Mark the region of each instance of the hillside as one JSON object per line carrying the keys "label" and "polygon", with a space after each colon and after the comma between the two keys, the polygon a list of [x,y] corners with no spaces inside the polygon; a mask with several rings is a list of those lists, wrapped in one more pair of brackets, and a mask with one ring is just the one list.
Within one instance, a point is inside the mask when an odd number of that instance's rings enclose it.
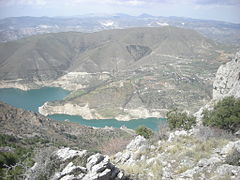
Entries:
{"label": "hillside", "polygon": [[[180,180],[187,179],[191,180],[200,179],[205,179],[216,180],[221,179],[236,180],[240,178],[240,149],[239,128],[236,126],[237,133],[233,134],[225,130],[217,128],[217,124],[213,127],[209,127],[200,123],[197,126],[187,131],[182,129],[176,129],[170,132],[168,128],[161,129],[157,135],[151,141],[147,140],[140,136],[136,137],[126,148],[125,150],[116,154],[112,158],[114,163],[128,174],[134,179],[175,179]],[[220,66],[218,70],[214,81],[213,98],[204,108],[211,110],[213,110],[213,105],[220,101],[222,98],[232,96],[239,99],[240,86],[239,85],[239,74],[240,60],[239,52],[237,52],[235,57],[229,62]],[[233,118],[233,112],[225,109],[225,116]],[[236,111],[240,112],[239,106],[235,105]],[[239,118],[236,118],[236,123],[240,122]],[[199,113],[201,114],[203,109],[199,109]],[[199,120],[202,121],[202,115]]]}
{"label": "hillside", "polygon": [[39,35],[24,39],[12,42],[4,43],[0,45],[0,61],[1,65],[0,70],[0,88],[10,87],[19,88],[24,90],[46,86],[52,86],[61,87],[73,91],[66,99],[60,102],[49,103],[40,108],[40,112],[45,115],[57,113],[64,114],[80,115],[87,119],[103,119],[115,118],[121,120],[126,120],[138,118],[155,117],[163,117],[168,109],[175,108],[186,109],[191,104],[190,111],[195,111],[202,105],[211,98],[211,89],[213,76],[222,60],[226,61],[227,57],[232,56],[219,45],[192,30],[185,29],[168,26],[159,28],[137,28],[118,30],[111,30],[93,33],[79,33],[75,32]]}
{"label": "hillside", "polygon": [[51,145],[61,146],[76,147],[94,151],[98,150],[99,152],[101,146],[106,143],[115,138],[131,139],[132,133],[131,131],[118,129],[104,128],[101,129],[83,126],[78,124],[64,121],[58,121],[50,119],[39,114],[24,110],[15,108],[9,105],[0,102],[0,123],[1,125],[0,130],[0,134],[4,134],[13,136],[21,139],[25,139],[29,142],[36,143],[46,142]]}
{"label": "hillside", "polygon": [[141,66],[144,62],[149,61],[149,58],[136,64],[136,62],[152,53],[157,54],[173,56],[179,56],[197,58],[209,56],[211,50],[215,50],[216,46],[212,41],[208,40],[199,34],[191,30],[169,27],[161,28],[142,28],[122,30],[113,30],[87,34],[70,32],[72,33],[47,34],[35,36],[17,41],[6,43],[0,45],[1,63],[1,72],[0,76],[2,80],[9,80],[22,79],[30,81],[34,79],[40,81],[42,80],[55,79],[68,72],[78,71],[83,72],[100,72],[105,71],[110,72],[125,69],[130,66]]}

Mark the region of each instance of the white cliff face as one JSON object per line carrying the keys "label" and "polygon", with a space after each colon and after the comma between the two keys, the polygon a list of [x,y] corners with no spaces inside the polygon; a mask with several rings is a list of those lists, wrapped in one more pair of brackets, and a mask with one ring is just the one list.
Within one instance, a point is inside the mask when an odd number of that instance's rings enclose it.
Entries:
{"label": "white cliff face", "polygon": [[220,66],[217,72],[215,82],[214,80],[213,87],[213,98],[214,100],[218,100],[223,98],[227,96],[233,96],[237,98],[239,98],[240,96],[240,52],[238,52],[233,60],[225,64]]}
{"label": "white cliff face", "polygon": [[92,82],[102,82],[107,80],[111,77],[109,72],[88,73],[89,72],[70,72],[54,80],[35,80],[31,82],[27,82],[27,81],[23,79],[7,80],[0,80],[0,88],[15,88],[20,89],[25,91],[33,89],[38,89],[42,87],[60,87],[62,88],[70,91],[75,90],[82,89],[86,88],[90,86]]}
{"label": "white cliff face", "polygon": [[202,112],[205,110],[212,110],[215,102],[222,99],[223,98],[229,96],[233,96],[236,98],[240,98],[240,51],[236,53],[235,58],[231,61],[227,63],[220,66],[216,74],[216,76],[213,85],[213,99],[193,115],[197,118],[197,123],[198,125],[202,125],[202,116],[203,118]]}
{"label": "white cliff face", "polygon": [[[88,104],[82,105],[67,103],[62,105],[52,105],[51,103],[47,102],[44,105],[38,108],[40,114],[47,116],[48,115],[57,114],[61,114],[74,115],[81,116],[85,119],[89,120],[94,119],[107,119],[110,117],[105,117],[100,114],[96,109],[90,108]],[[166,114],[165,110],[153,110],[151,111],[145,108],[141,108],[131,109],[124,109],[124,113],[127,113],[123,115],[121,115],[121,114],[113,118],[117,119],[115,120],[124,121],[129,121],[129,120],[142,118],[155,117],[161,118],[162,117]]]}
{"label": "white cliff face", "polygon": [[43,106],[39,107],[39,113],[46,116],[48,115],[55,114],[60,114],[77,115],[81,116],[85,119],[102,119],[102,118],[94,109],[90,109],[88,105],[88,104],[82,106],[76,105],[78,104],[73,104],[67,103],[63,105],[59,105],[55,106],[49,105],[47,101]]}

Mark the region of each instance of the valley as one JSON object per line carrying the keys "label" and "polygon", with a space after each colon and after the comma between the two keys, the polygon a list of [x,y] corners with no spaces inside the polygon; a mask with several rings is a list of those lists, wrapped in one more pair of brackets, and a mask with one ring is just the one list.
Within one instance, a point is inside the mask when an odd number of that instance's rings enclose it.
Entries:
{"label": "valley", "polygon": [[[60,88],[44,88],[36,89],[32,90],[24,91],[17,89],[0,89],[0,101],[4,102],[18,108],[31,111],[37,113],[39,107],[43,105],[47,101],[61,100],[70,93],[69,92]],[[118,121],[114,119],[96,120],[93,119],[89,120],[84,119],[80,116],[74,116],[61,114],[49,115],[48,118],[61,121],[73,122],[81,125],[88,126],[96,128],[104,128],[108,129],[119,128],[123,128],[136,129],[138,126],[143,125],[155,131],[157,131],[161,125],[165,124],[166,120],[163,118],[157,118],[137,119],[129,121]]]}
{"label": "valley", "polygon": [[34,89],[44,87],[61,87],[72,92],[62,100],[46,102],[43,106],[39,108],[39,112],[45,115],[60,114],[76,115],[81,116],[85,119],[116,119],[122,121],[152,117],[159,118],[165,117],[167,111],[174,108],[195,112],[211,98],[212,86],[214,75],[219,65],[232,57],[231,51],[226,47],[206,38],[200,34],[192,30],[185,29],[168,26],[169,27],[151,28],[137,28],[118,30],[110,30],[93,33],[80,33],[74,32],[39,35],[16,41],[4,43],[0,44],[1,59],[0,84],[0,88],[19,88],[25,90]]}
{"label": "valley", "polygon": [[240,0],[187,0],[183,1],[169,0],[50,0],[10,0],[6,1],[0,0],[0,180],[240,180],[240,4]]}

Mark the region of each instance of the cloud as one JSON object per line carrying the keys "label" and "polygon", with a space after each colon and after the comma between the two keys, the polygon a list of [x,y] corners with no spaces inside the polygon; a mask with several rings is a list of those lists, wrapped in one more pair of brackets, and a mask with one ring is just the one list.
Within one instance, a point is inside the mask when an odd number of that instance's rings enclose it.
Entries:
{"label": "cloud", "polygon": [[145,0],[70,0],[67,2],[72,3],[77,3],[75,4],[85,3],[90,3],[103,4],[118,5],[127,5],[136,6],[145,4],[149,1]]}
{"label": "cloud", "polygon": [[218,5],[239,6],[240,4],[240,0],[0,0],[0,5],[10,5],[14,6],[15,5],[31,5],[42,6],[53,3],[61,5],[62,4],[81,4],[85,3],[91,4],[89,3],[98,4],[114,5],[129,6],[135,6],[152,5],[163,4],[161,5],[167,4],[171,4],[180,5],[187,4],[204,6],[213,5]]}
{"label": "cloud", "polygon": [[47,0],[6,0],[8,1],[4,0],[0,0],[0,5],[12,6],[19,5],[32,5],[43,6],[47,4]]}
{"label": "cloud", "polygon": [[90,2],[99,4],[99,3],[103,4],[122,5],[129,5],[136,6],[150,4],[175,4],[177,5],[186,4],[205,5],[240,5],[240,0],[68,0],[69,3],[74,2],[72,3],[77,3]]}
{"label": "cloud", "polygon": [[194,3],[201,5],[240,5],[240,0],[194,0]]}

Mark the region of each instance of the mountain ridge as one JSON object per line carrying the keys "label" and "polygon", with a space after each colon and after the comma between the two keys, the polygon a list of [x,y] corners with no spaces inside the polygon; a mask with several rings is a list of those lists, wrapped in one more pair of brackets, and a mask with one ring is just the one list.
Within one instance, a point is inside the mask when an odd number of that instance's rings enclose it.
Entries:
{"label": "mountain ridge", "polygon": [[166,17],[146,15],[145,17],[133,16],[121,14],[115,15],[89,15],[70,17],[16,17],[8,18],[0,20],[0,41],[9,41],[37,34],[41,34],[55,32],[67,32],[71,31],[86,32],[94,32],[101,31],[105,29],[122,29],[134,27],[149,27],[174,26],[182,28],[186,28],[195,30],[199,32],[207,37],[220,42],[227,44],[239,45],[239,37],[240,25],[226,22],[210,20],[203,20],[178,17]]}

